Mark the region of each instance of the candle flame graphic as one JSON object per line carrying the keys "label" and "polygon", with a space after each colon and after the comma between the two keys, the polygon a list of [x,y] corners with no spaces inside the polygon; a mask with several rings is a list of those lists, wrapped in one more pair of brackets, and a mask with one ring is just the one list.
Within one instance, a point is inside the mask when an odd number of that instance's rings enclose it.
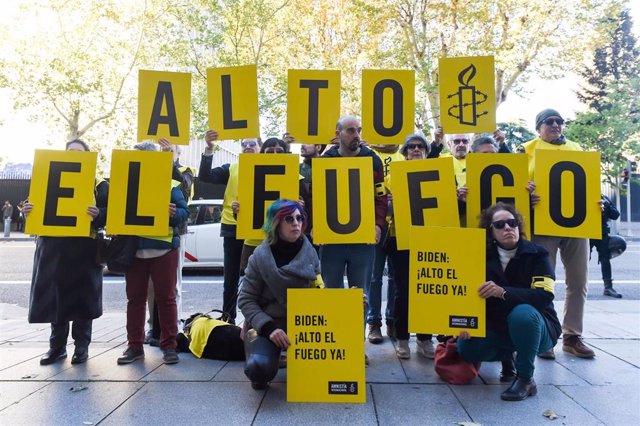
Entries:
{"label": "candle flame graphic", "polygon": [[475,77],[476,73],[476,68],[472,63],[471,65],[461,71],[458,76],[458,80],[460,84],[466,87],[469,87],[469,84],[471,80]]}

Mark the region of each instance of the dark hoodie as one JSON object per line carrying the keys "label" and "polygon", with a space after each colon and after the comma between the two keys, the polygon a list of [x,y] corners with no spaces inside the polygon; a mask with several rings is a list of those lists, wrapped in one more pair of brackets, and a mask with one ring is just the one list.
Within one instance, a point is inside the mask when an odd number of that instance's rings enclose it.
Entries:
{"label": "dark hoodie", "polygon": [[[387,210],[387,196],[384,190],[384,171],[383,164],[380,158],[376,155],[374,151],[365,146],[361,146],[359,153],[354,157],[372,157],[373,161],[373,170],[375,202],[375,223],[384,231],[387,224],[386,220]],[[322,158],[333,157],[342,157],[339,152],[337,144],[326,151],[322,156]]]}

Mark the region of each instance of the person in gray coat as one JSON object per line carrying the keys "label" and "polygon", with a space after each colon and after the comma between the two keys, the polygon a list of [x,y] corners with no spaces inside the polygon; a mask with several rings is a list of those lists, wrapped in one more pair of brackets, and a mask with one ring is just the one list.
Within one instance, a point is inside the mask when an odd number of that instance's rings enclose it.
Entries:
{"label": "person in gray coat", "polygon": [[287,295],[287,288],[302,288],[323,287],[320,275],[320,263],[317,253],[304,234],[306,219],[305,210],[299,202],[288,200],[277,200],[268,208],[263,229],[267,236],[250,257],[241,284],[238,301],[238,305],[248,324],[245,339],[245,349],[246,357],[245,374],[251,381],[253,389],[264,389],[277,373],[281,350],[286,350],[290,345],[290,340],[286,333]]}

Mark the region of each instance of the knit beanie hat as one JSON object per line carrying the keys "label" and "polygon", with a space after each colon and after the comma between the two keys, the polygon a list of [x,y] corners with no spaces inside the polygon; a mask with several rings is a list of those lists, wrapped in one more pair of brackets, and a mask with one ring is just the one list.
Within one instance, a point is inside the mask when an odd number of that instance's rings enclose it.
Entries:
{"label": "knit beanie hat", "polygon": [[536,115],[536,125],[535,127],[537,131],[538,130],[544,120],[550,117],[555,116],[562,118],[562,117],[559,112],[553,109],[547,108],[549,109],[545,109]]}

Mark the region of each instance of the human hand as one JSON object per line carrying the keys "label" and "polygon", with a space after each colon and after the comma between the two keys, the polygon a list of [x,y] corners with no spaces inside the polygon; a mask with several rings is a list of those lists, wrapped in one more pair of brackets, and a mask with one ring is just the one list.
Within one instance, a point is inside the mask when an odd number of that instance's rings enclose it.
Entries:
{"label": "human hand", "polygon": [[23,208],[22,210],[25,216],[25,218],[29,214],[33,207],[33,204],[27,201],[23,204]]}
{"label": "human hand", "polygon": [[288,132],[284,133],[284,134],[282,139],[285,143],[290,144],[295,142],[295,137]]}
{"label": "human hand", "polygon": [[439,126],[435,129],[434,134],[434,141],[438,147],[439,146],[442,145],[444,137],[444,135],[443,130],[441,126]]}
{"label": "human hand", "polygon": [[462,188],[457,188],[456,192],[457,198],[460,201],[466,202],[468,192],[468,188],[466,187],[460,187]]}
{"label": "human hand", "polygon": [[172,146],[169,140],[165,138],[161,138],[158,140],[158,144],[160,145],[162,153],[163,152],[169,152],[173,151]]}
{"label": "human hand", "polygon": [[493,133],[493,137],[496,141],[501,146],[505,144],[505,133],[500,130],[501,129],[496,129]]}
{"label": "human hand", "polygon": [[504,299],[504,295],[506,291],[501,287],[496,284],[492,281],[485,281],[478,289],[478,293],[481,298],[486,299],[492,297],[500,298]]}
{"label": "human hand", "polygon": [[375,228],[375,241],[377,245],[380,242],[381,236],[382,231],[380,226],[378,225],[376,225]]}
{"label": "human hand", "polygon": [[527,191],[531,194],[535,191],[536,187],[536,185],[534,181],[528,181],[526,187]]}
{"label": "human hand", "polygon": [[174,217],[176,213],[176,205],[174,203],[170,203],[169,206],[169,217]]}
{"label": "human hand", "polygon": [[234,215],[237,215],[239,212],[240,205],[238,201],[233,201],[232,204],[232,210]]}
{"label": "human hand", "polygon": [[93,221],[99,214],[99,209],[95,206],[89,206],[87,209],[87,213],[91,216],[92,220]]}
{"label": "human hand", "polygon": [[463,330],[459,333],[458,337],[459,339],[464,340],[469,340],[471,337],[468,332],[469,331]]}
{"label": "human hand", "polygon": [[218,136],[218,132],[214,130],[209,129],[205,134],[205,141],[208,147],[212,148],[214,144],[214,141],[217,140]]}
{"label": "human hand", "polygon": [[291,344],[289,339],[286,333],[282,329],[278,328],[273,331],[269,336],[269,339],[278,347],[282,349],[287,349]]}

